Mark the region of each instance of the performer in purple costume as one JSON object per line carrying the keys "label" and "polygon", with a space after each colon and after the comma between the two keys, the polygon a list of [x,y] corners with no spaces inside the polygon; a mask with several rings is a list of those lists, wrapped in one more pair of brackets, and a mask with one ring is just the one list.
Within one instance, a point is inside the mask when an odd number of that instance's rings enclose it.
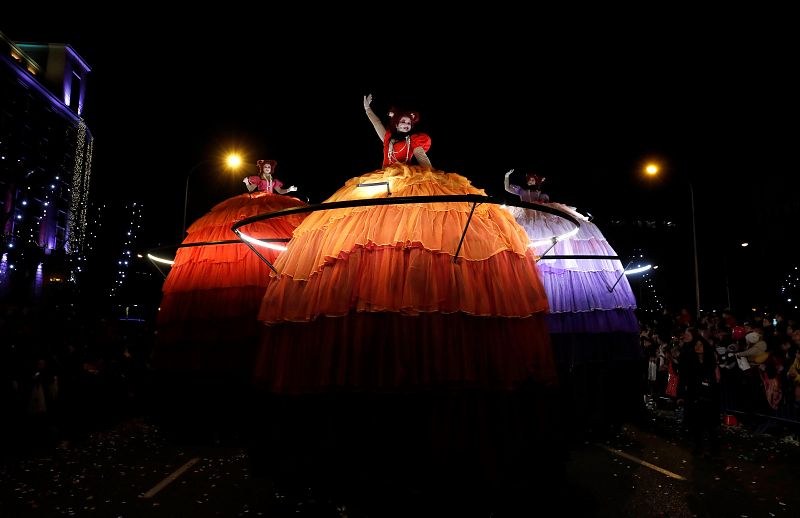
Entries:
{"label": "performer in purple costume", "polygon": [[[636,301],[620,260],[602,258],[618,256],[597,226],[573,207],[549,201],[548,195],[540,191],[545,178],[532,174],[526,175],[527,189],[510,183],[511,170],[505,176],[505,190],[518,196],[522,201],[539,203],[566,211],[581,222],[578,228],[566,220],[545,212],[515,207],[509,208],[516,220],[526,231],[531,241],[530,245],[541,258],[537,263],[549,302],[550,312],[547,319],[555,357],[563,385],[573,393],[566,402],[575,412],[574,417],[594,428],[607,424],[616,424],[639,410],[641,400],[639,379],[642,351],[638,336],[639,328],[635,313]],[[595,256],[591,258],[573,258],[576,256]]]}

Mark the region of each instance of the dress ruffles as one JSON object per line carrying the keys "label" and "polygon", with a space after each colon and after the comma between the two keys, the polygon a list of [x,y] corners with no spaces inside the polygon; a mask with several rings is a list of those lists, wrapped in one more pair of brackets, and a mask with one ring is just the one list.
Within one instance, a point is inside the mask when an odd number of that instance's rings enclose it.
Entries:
{"label": "dress ruffles", "polygon": [[[514,207],[511,212],[530,238],[533,250],[541,257],[537,264],[550,305],[547,322],[562,389],[565,416],[573,421],[571,429],[578,430],[584,427],[600,429],[611,423],[618,423],[636,413],[641,401],[638,381],[641,371],[642,349],[638,338],[639,326],[635,312],[636,302],[621,261],[600,258],[617,255],[597,226],[571,207],[556,203],[542,203],[570,214],[582,223],[576,233],[568,235],[575,228],[572,223],[549,213]],[[591,259],[575,259],[579,255],[599,256]],[[548,259],[548,256],[563,256],[558,259]],[[552,238],[559,238],[554,246]]]}
{"label": "dress ruffles", "polygon": [[[555,382],[555,373],[545,320],[548,304],[525,233],[508,212],[492,204],[479,204],[470,219],[471,202],[440,202],[415,204],[367,206],[313,212],[298,226],[287,249],[274,263],[279,274],[271,275],[258,318],[268,324],[255,367],[255,380],[260,386],[277,393],[304,393],[336,389],[404,391],[435,387],[511,389],[528,381]],[[387,197],[386,185],[358,186],[388,181],[391,197],[484,194],[461,175],[398,164],[350,180],[326,202]],[[470,220],[458,258],[454,259],[464,228]]]}
{"label": "dress ruffles", "polygon": [[[271,269],[230,230],[235,222],[259,214],[306,205],[295,198],[262,192],[239,195],[219,203],[189,227],[183,244],[236,240],[235,244],[207,245],[179,248],[171,269],[163,286],[163,295],[158,315],[155,363],[159,368],[184,370],[232,370],[243,373],[249,370],[255,345],[261,330],[256,317]],[[243,233],[261,239],[290,238],[295,227],[302,221],[303,215],[295,215],[254,223],[242,228]],[[259,247],[259,251],[273,263],[280,251]]]}
{"label": "dress ruffles", "polygon": [[[438,202],[354,207],[312,212],[296,229],[286,251],[277,258],[258,317],[266,324],[254,368],[254,382],[265,402],[265,423],[257,436],[273,439],[257,445],[251,453],[268,471],[312,474],[362,489],[366,473],[371,481],[414,481],[437,489],[445,479],[461,487],[511,477],[535,465],[546,471],[547,461],[537,444],[552,444],[558,424],[552,396],[557,376],[545,320],[547,300],[525,232],[506,211],[493,204],[478,204],[470,220],[471,202]],[[363,186],[387,181],[392,197],[485,194],[462,176],[398,164],[349,180],[326,202],[387,197],[387,185]],[[469,219],[469,225],[456,260],[460,239]]]}

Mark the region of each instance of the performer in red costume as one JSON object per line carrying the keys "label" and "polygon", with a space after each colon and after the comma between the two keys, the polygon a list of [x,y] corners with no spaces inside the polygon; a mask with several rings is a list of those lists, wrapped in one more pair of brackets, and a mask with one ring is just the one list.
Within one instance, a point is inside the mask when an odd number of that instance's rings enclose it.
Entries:
{"label": "performer in red costume", "polygon": [[[366,206],[312,212],[295,231],[286,251],[277,258],[258,317],[267,325],[255,366],[255,382],[273,404],[266,436],[275,439],[264,460],[264,466],[291,466],[299,474],[312,473],[339,481],[356,472],[402,477],[413,475],[415,483],[445,481],[468,484],[495,481],[517,469],[535,470],[544,457],[538,444],[555,425],[542,407],[546,399],[539,397],[557,378],[545,320],[548,304],[525,233],[508,212],[493,204],[468,203],[443,201],[432,203]],[[326,201],[444,195],[486,195],[461,175],[433,170],[426,153],[431,139],[412,130],[416,112],[395,112],[388,132],[370,109],[371,96],[364,97],[364,109],[384,142],[383,168],[349,180]],[[469,225],[457,260],[456,251],[468,220]],[[423,165],[408,165],[412,158]]]}
{"label": "performer in red costume", "polygon": [[257,165],[258,175],[250,176],[243,180],[249,192],[256,190],[260,192],[267,192],[271,194],[275,191],[281,194],[286,194],[297,190],[297,186],[291,186],[287,189],[283,189],[283,183],[279,180],[273,177],[272,174],[277,164],[274,160],[258,160]]}
{"label": "performer in red costume", "polygon": [[375,129],[384,146],[382,168],[397,163],[409,163],[412,157],[416,159],[418,164],[429,169],[433,169],[431,163],[426,153],[430,147],[431,143],[430,137],[423,133],[411,133],[413,127],[419,120],[419,114],[414,111],[400,111],[393,109],[389,111],[390,121],[390,130],[386,129],[380,119],[371,109],[372,95],[370,94],[364,97],[364,109]]}
{"label": "performer in red costume", "polygon": [[[223,399],[230,395],[223,387],[240,385],[249,378],[254,352],[262,326],[256,318],[270,272],[269,267],[232,232],[231,227],[235,222],[258,214],[306,205],[296,198],[271,193],[272,189],[282,192],[294,191],[295,186],[283,191],[279,181],[271,176],[275,161],[258,161],[259,175],[246,180],[252,186],[257,186],[259,191],[237,195],[218,204],[189,227],[183,245],[200,245],[179,248],[171,269],[162,287],[163,295],[157,319],[157,330],[152,362],[166,388],[180,401],[167,413],[173,413],[197,400],[200,413],[207,414],[217,399],[221,409],[232,402]],[[303,220],[303,214],[256,223],[247,227],[246,234],[256,238],[290,238],[294,229]],[[286,243],[278,243],[271,248],[257,247],[269,261],[274,261]],[[198,244],[221,241],[236,241],[229,244]]]}

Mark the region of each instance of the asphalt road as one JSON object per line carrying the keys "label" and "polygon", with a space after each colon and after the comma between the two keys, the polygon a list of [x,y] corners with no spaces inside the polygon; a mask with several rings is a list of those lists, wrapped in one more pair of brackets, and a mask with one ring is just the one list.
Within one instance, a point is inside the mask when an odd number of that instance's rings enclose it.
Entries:
{"label": "asphalt road", "polygon": [[723,427],[723,451],[720,459],[695,458],[681,432],[680,420],[671,412],[652,412],[644,423],[627,426],[609,438],[574,443],[568,449],[563,473],[543,473],[531,465],[532,478],[510,486],[488,500],[454,487],[429,495],[409,488],[372,486],[346,495],[331,494],[314,487],[295,487],[251,475],[247,451],[236,440],[180,442],[144,418],[131,418],[87,434],[72,442],[26,451],[0,464],[0,516],[109,516],[113,517],[234,516],[325,516],[354,518],[364,516],[472,516],[693,517],[746,517],[797,516],[800,511],[800,448],[794,435],[757,435],[742,427]]}

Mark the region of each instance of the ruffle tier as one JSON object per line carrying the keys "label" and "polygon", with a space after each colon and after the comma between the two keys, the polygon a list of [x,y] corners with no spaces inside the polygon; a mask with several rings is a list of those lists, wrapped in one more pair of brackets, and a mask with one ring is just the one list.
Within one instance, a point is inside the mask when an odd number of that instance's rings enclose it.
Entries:
{"label": "ruffle tier", "polygon": [[416,246],[412,247],[357,248],[347,253],[342,252],[336,260],[330,260],[318,273],[307,280],[297,280],[286,274],[271,279],[258,318],[266,323],[310,321],[320,316],[342,316],[353,310],[367,312],[391,311],[409,315],[434,312],[449,313],[461,312],[479,316],[525,317],[547,311],[547,302],[532,256],[521,256],[508,252],[499,253],[484,261],[454,261],[450,255],[436,254]]}
{"label": "ruffle tier", "polygon": [[[508,213],[494,204],[476,206],[457,259],[453,261],[473,204],[462,202],[437,202],[430,204],[387,205],[318,211],[308,216],[296,230],[287,250],[276,261],[279,276],[272,275],[259,317],[263,322],[308,321],[320,316],[342,316],[353,310],[375,312],[392,311],[410,315],[429,312],[462,313],[484,316],[524,317],[547,310],[547,302],[525,234]],[[387,197],[385,187],[357,187],[367,183],[389,182],[393,196],[423,196],[483,193],[462,176],[398,165],[350,180],[327,201]]]}
{"label": "ruffle tier", "polygon": [[580,221],[581,225],[576,233],[553,244],[547,241],[555,237],[563,236],[574,230],[574,225],[565,219],[543,212],[514,207],[509,210],[529,236],[536,254],[541,256],[537,264],[549,303],[550,313],[546,316],[557,365],[607,365],[638,361],[642,355],[638,337],[639,325],[635,314],[636,302],[628,280],[623,273],[623,263],[617,259],[547,259],[552,255],[570,256],[585,255],[613,257],[617,255],[597,226],[570,206],[556,203],[546,203],[546,205],[565,211]]}
{"label": "ruffle tier", "polygon": [[[419,246],[429,251],[454,256],[468,219],[470,223],[458,256],[467,261],[481,261],[503,251],[510,251],[522,256],[526,254],[527,237],[508,212],[493,204],[478,204],[470,220],[471,202],[436,202],[415,204],[369,206],[317,211],[309,215],[295,231],[292,244],[276,265],[278,271],[299,280],[309,278],[342,253],[351,251],[358,247],[369,248],[386,246],[395,247]],[[392,193],[391,197],[400,197],[473,194],[485,196],[485,191],[473,187],[467,179],[457,174],[432,171],[413,166],[395,165],[386,169],[351,179],[325,202],[365,199],[388,198],[385,185],[362,187],[358,185],[388,182]]]}
{"label": "ruffle tier", "polygon": [[588,271],[623,271],[619,260],[587,259],[576,260],[572,259],[546,260],[547,255],[582,255],[613,256],[617,255],[597,226],[586,217],[578,212],[572,207],[557,203],[544,203],[544,205],[558,209],[575,217],[580,223],[577,233],[557,242],[554,246],[548,241],[555,237],[563,236],[574,230],[574,224],[566,219],[548,213],[516,207],[509,207],[509,211],[528,236],[537,255],[545,254],[540,264],[546,263],[553,269]]}
{"label": "ruffle tier", "polygon": [[[491,203],[476,206],[457,261],[453,259],[473,205],[467,202],[438,202],[349,208],[312,213],[295,231],[291,242],[275,264],[279,274],[271,276],[258,318],[267,324],[255,369],[255,383],[273,393],[299,394],[333,390],[398,391],[406,393],[436,387],[485,390],[511,390],[528,381],[555,383],[556,375],[544,318],[548,306],[533,254],[527,247],[527,237],[508,212]],[[368,183],[388,182],[393,197],[468,194],[485,194],[462,176],[399,165],[351,179],[327,201],[387,197],[386,186],[362,187]]]}
{"label": "ruffle tier", "polygon": [[[540,262],[541,278],[548,296],[550,313],[580,313],[592,311],[605,311],[619,309],[635,309],[636,305],[630,286],[622,273],[601,271],[589,272],[561,270],[552,271]],[[623,278],[616,282],[621,274]]]}
{"label": "ruffle tier", "polygon": [[636,301],[627,278],[623,275],[623,264],[619,259],[547,259],[551,255],[569,256],[584,255],[613,257],[617,255],[597,226],[571,207],[556,203],[547,203],[546,205],[565,211],[579,220],[581,224],[576,234],[558,241],[554,245],[542,241],[567,234],[574,229],[574,225],[565,219],[543,212],[513,207],[509,211],[530,237],[536,255],[541,256],[537,263],[548,298],[551,313],[578,313],[624,309],[635,309]]}
{"label": "ruffle tier", "polygon": [[[241,194],[215,205],[211,211],[193,223],[187,230],[187,235],[182,244],[235,240],[239,239],[231,229],[234,223],[253,216],[285,209],[305,206],[305,203],[295,198],[267,193]],[[164,287],[165,292],[184,289],[182,282],[189,279],[188,289],[197,289],[195,282],[198,273],[197,269],[184,275],[179,273],[184,265],[236,263],[254,258],[270,271],[244,243],[221,245],[209,245],[179,248]],[[291,238],[293,230],[303,221],[304,214],[297,214],[254,223],[241,228],[242,232],[250,236],[261,239],[286,239]],[[277,255],[273,249],[261,248],[272,255],[274,259]],[[252,268],[239,268],[249,272]],[[231,285],[240,285],[238,280]]]}
{"label": "ruffle tier", "polygon": [[451,314],[433,313],[408,316],[390,312],[352,312],[342,317],[322,317],[310,322],[287,322],[265,327],[254,373],[255,384],[271,392],[289,394],[315,393],[333,390],[376,392],[410,392],[434,389],[453,389],[512,390],[531,380],[548,386],[557,380],[544,314],[538,314],[523,318],[477,317],[460,313]]}

